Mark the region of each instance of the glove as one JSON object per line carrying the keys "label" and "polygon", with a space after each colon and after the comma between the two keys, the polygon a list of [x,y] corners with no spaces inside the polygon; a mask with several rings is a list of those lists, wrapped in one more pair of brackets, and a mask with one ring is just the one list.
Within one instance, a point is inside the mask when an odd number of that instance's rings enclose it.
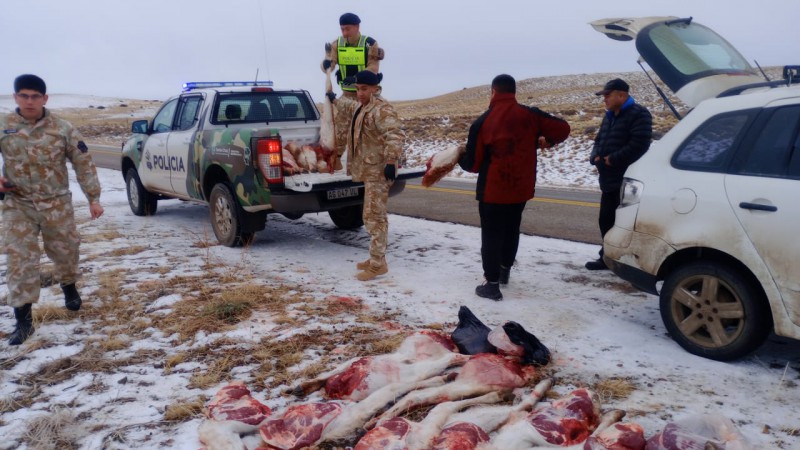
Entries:
{"label": "glove", "polygon": [[329,102],[333,103],[336,97],[336,95],[334,92],[330,91],[325,93],[326,97],[331,101]]}
{"label": "glove", "polygon": [[326,71],[331,68],[332,64],[332,61],[329,59],[325,59],[324,61],[323,59],[322,66],[323,70],[327,70]]}
{"label": "glove", "polygon": [[395,181],[396,177],[396,166],[393,164],[387,164],[384,169],[384,175],[388,182],[389,181]]}

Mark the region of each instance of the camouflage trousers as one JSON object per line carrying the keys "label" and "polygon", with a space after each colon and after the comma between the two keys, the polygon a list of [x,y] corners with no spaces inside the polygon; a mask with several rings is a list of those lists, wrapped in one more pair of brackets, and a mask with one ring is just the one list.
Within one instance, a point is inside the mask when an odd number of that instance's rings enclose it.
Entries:
{"label": "camouflage trousers", "polygon": [[55,202],[55,206],[39,211],[32,203],[7,196],[2,209],[3,232],[5,237],[4,247],[7,258],[7,272],[6,276],[8,289],[7,304],[15,308],[38,301],[40,292],[40,268],[41,250],[38,237],[41,235],[44,251],[54,264],[54,278],[63,285],[76,282],[79,275],[78,269],[80,236],[76,227],[71,196],[67,195]]}
{"label": "camouflage trousers", "polygon": [[365,181],[365,193],[363,213],[363,221],[366,229],[371,237],[369,250],[370,256],[370,264],[373,268],[382,266],[386,263],[385,256],[387,246],[388,234],[388,218],[387,214],[388,192],[393,182],[384,181]]}

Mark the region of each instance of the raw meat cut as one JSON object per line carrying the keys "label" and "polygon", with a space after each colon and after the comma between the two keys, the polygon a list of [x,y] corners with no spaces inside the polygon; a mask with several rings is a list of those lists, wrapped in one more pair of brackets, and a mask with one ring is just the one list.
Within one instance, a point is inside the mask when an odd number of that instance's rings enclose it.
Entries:
{"label": "raw meat cut", "polygon": [[208,450],[238,450],[246,448],[240,436],[258,431],[258,426],[272,414],[270,408],[262,404],[252,397],[249,389],[241,382],[236,381],[229,384],[220,389],[208,404],[206,408],[206,414],[209,419],[202,422],[198,431],[200,440]]}
{"label": "raw meat cut", "polygon": [[627,422],[625,423],[616,423],[589,437],[583,446],[583,450],[645,450],[645,443],[644,433],[642,427],[635,423]]}
{"label": "raw meat cut", "polygon": [[270,449],[295,450],[310,446],[319,441],[323,431],[328,424],[342,412],[342,406],[334,402],[318,402],[290,406],[281,418],[269,420],[259,427],[261,437]]}

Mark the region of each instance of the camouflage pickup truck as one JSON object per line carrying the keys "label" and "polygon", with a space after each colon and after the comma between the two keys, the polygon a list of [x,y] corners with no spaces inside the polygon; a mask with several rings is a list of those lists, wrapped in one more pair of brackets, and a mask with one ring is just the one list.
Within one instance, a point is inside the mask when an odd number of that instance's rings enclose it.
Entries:
{"label": "camouflage pickup truck", "polygon": [[[139,120],[132,123],[133,136],[123,145],[121,167],[126,184],[129,204],[134,214],[144,216],[156,214],[158,200],[172,198],[201,202],[209,205],[212,228],[219,243],[232,247],[249,243],[257,232],[265,228],[268,213],[280,213],[291,219],[298,219],[305,213],[327,211],[336,226],[345,230],[361,227],[364,192],[363,183],[355,183],[342,169],[331,173],[304,173],[285,175],[282,169],[282,149],[289,143],[314,146],[320,139],[320,114],[308,91],[274,89],[271,82],[215,82],[211,83],[187,83],[182,93],[167,100],[151,121]],[[404,190],[406,179],[423,176],[424,169],[401,168],[390,196]]]}

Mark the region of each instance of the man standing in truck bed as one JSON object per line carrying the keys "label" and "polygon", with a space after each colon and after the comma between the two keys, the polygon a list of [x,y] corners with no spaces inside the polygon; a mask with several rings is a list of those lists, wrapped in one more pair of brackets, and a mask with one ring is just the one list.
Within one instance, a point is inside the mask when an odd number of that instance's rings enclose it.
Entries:
{"label": "man standing in truck bed", "polygon": [[[360,19],[356,14],[350,13],[341,14],[339,21],[341,32],[341,36],[332,41],[330,55],[323,60],[321,67],[324,73],[329,68],[338,66],[336,73],[336,80],[342,90],[343,96],[355,100],[356,96],[356,89],[354,85],[345,85],[343,80],[348,77],[352,77],[362,70],[368,70],[376,74],[380,72],[379,65],[384,56],[384,53],[374,38],[360,34]],[[347,137],[346,132],[350,117],[346,117],[338,114],[335,118],[335,138],[337,154],[342,155],[345,149]]]}
{"label": "man standing in truck bed", "polygon": [[347,171],[355,182],[363,181],[365,186],[363,217],[364,224],[371,237],[368,260],[356,264],[360,271],[356,278],[361,281],[366,281],[388,272],[388,266],[385,259],[388,230],[387,204],[389,189],[397,176],[397,163],[402,160],[404,137],[397,115],[390,103],[379,95],[381,75],[364,69],[351,78],[357,90],[357,100],[352,100],[346,96],[334,102],[335,95],[332,91],[326,93],[336,108],[337,115],[351,118],[346,128],[348,154],[347,159]]}

